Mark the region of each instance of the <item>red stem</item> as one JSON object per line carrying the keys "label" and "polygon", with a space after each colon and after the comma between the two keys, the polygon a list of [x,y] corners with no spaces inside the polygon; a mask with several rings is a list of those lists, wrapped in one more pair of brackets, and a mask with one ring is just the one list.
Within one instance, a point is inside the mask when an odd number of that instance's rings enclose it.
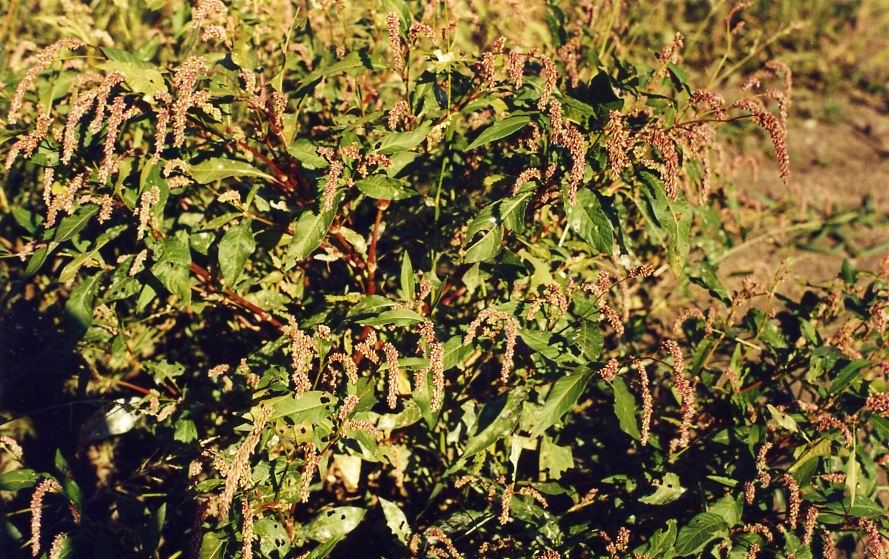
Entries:
{"label": "red stem", "polygon": [[220,289],[213,284],[213,280],[211,274],[205,269],[192,261],[191,269],[194,274],[209,287],[212,289],[221,291],[227,298],[237,305],[255,314],[261,319],[279,329],[282,329],[285,325],[268,312],[256,305],[250,302],[227,288]]}

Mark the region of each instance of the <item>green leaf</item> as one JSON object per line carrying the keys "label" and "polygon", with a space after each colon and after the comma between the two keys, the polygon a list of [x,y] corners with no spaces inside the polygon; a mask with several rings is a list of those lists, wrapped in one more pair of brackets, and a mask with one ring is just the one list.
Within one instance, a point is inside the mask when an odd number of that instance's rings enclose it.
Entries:
{"label": "green leaf", "polygon": [[497,217],[506,229],[520,233],[524,230],[525,224],[525,211],[529,200],[534,191],[528,191],[505,199],[497,203],[496,207]]}
{"label": "green leaf", "polygon": [[690,248],[689,237],[692,219],[692,212],[687,200],[668,201],[665,195],[663,181],[652,173],[645,171],[639,174],[645,185],[643,193],[655,217],[658,226],[667,233],[667,240],[666,244],[668,261],[674,274],[678,276],[682,274]]}
{"label": "green leaf", "polygon": [[697,270],[689,274],[689,279],[693,282],[708,290],[709,293],[727,305],[731,305],[732,300],[729,294],[716,275],[716,269],[713,264],[706,260],[699,263]]}
{"label": "green leaf", "polygon": [[355,231],[345,226],[340,225],[338,232],[346,239],[346,241],[354,247],[357,252],[363,256],[367,256],[367,243],[364,237]]}
{"label": "green leaf", "polygon": [[845,467],[846,478],[845,485],[850,494],[850,506],[854,508],[857,494],[860,467],[856,458],[856,452],[853,450],[850,454]]}
{"label": "green leaf", "polygon": [[831,381],[830,390],[830,394],[837,394],[852,383],[859,375],[861,370],[871,363],[866,360],[855,360],[844,366]]}
{"label": "green leaf", "polygon": [[388,13],[393,12],[399,15],[401,22],[402,30],[411,26],[411,16],[409,6],[405,0],[382,0],[383,12]]}
{"label": "green leaf", "polygon": [[412,532],[405,514],[397,504],[384,498],[380,497],[379,501],[385,517],[387,525],[395,536],[406,546]]}
{"label": "green leaf", "polygon": [[662,478],[654,493],[640,498],[640,502],[651,505],[664,505],[676,501],[685,493],[686,489],[681,485],[679,477],[674,473],[668,472]]}
{"label": "green leaf", "polygon": [[261,557],[285,557],[292,547],[291,538],[284,524],[272,517],[266,516],[255,521],[254,532],[258,537],[258,542],[261,554],[262,553]]}
{"label": "green leaf", "polygon": [[788,469],[788,473],[793,474],[803,468],[808,461],[822,457],[831,455],[831,441],[827,438],[819,438],[808,444],[803,452],[799,456],[794,464]]}
{"label": "green leaf", "polygon": [[26,277],[30,277],[37,273],[42,266],[51,250],[58,246],[54,241],[49,244],[41,247],[32,254],[29,259],[24,273]]}
{"label": "green leaf", "polygon": [[82,281],[71,293],[65,305],[65,311],[71,334],[74,338],[79,339],[86,333],[92,323],[94,303],[102,277],[105,273],[99,272]]}
{"label": "green leaf", "polygon": [[570,226],[582,239],[599,253],[611,254],[613,243],[613,229],[610,221],[604,212],[596,195],[587,189],[582,189],[577,192],[577,202],[568,209],[568,221]]}
{"label": "green leaf", "polygon": [[6,491],[15,492],[27,488],[35,486],[40,478],[36,471],[29,469],[15,469],[0,474],[0,491]]}
{"label": "green leaf", "polygon": [[[273,407],[273,412],[268,421],[286,417],[294,423],[299,423],[306,419],[315,420],[325,417],[332,412],[336,399],[332,394],[320,391],[307,391],[298,398],[291,394],[266,400],[262,403]],[[254,411],[254,415],[259,412],[258,407]]]}
{"label": "green leaf", "polygon": [[782,412],[770,404],[767,404],[767,408],[771,415],[778,425],[792,432],[798,432],[798,427],[796,421],[788,414]]}
{"label": "green leaf", "polygon": [[187,444],[198,439],[198,434],[196,426],[194,422],[188,419],[183,419],[176,420],[174,435],[174,440],[183,443]]}
{"label": "green leaf", "polygon": [[12,216],[16,223],[25,229],[30,235],[36,235],[44,221],[43,216],[33,211],[17,206],[11,206],[11,212]]}
{"label": "green leaf", "polygon": [[301,163],[304,168],[312,170],[325,168],[330,165],[325,158],[317,154],[317,148],[307,139],[302,138],[295,141],[288,149],[288,153]]}
{"label": "green leaf", "polygon": [[444,343],[444,348],[443,369],[446,371],[460,364],[472,353],[473,349],[472,345],[463,345],[463,337],[459,335],[454,335]]}
{"label": "green leaf", "polygon": [[176,296],[187,306],[191,303],[190,275],[191,257],[188,242],[177,237],[167,237],[163,239],[162,253],[151,269],[152,273],[170,293]]}
{"label": "green leaf", "polygon": [[138,60],[129,61],[111,60],[100,65],[99,67],[108,72],[118,72],[122,74],[126,83],[134,92],[144,94],[145,97],[150,98],[154,96],[156,92],[167,90],[163,76],[156,66],[150,63]]}
{"label": "green leaf", "polygon": [[565,355],[558,339],[557,335],[551,332],[528,328],[520,330],[519,335],[520,339],[533,351],[552,361],[560,361],[564,360]]}
{"label": "green leaf", "polygon": [[503,228],[499,225],[493,227],[489,230],[477,241],[467,248],[464,258],[464,262],[468,264],[490,260],[499,253],[501,244],[503,239]]}
{"label": "green leaf", "polygon": [[633,550],[636,553],[649,557],[661,559],[670,559],[675,556],[674,546],[677,538],[677,524],[675,519],[671,519],[667,521],[667,528],[656,531],[646,543],[642,546]]}
{"label": "green leaf", "polygon": [[841,275],[845,283],[850,286],[855,284],[857,280],[857,274],[850,261],[846,257],[842,264],[841,271]]}
{"label": "green leaf", "polygon": [[185,366],[175,361],[171,362],[164,358],[145,362],[144,365],[146,369],[152,376],[156,383],[160,385],[164,384],[168,381],[171,381],[185,373]]}
{"label": "green leaf", "polygon": [[366,513],[366,509],[352,506],[343,506],[322,511],[305,527],[305,534],[307,538],[323,543],[343,537],[356,528]]}
{"label": "green leaf", "polygon": [[684,557],[697,554],[704,549],[706,545],[715,539],[728,537],[728,528],[723,518],[713,513],[705,512],[698,514],[685,526],[679,531],[675,548],[677,554]]}
{"label": "green leaf", "polygon": [[419,194],[414,190],[404,187],[402,181],[398,179],[391,178],[383,174],[375,174],[367,177],[356,182],[358,189],[367,196],[371,198],[385,200],[400,200],[410,198]]}
{"label": "green leaf", "polygon": [[396,302],[380,295],[370,295],[365,297],[356,304],[352,306],[347,314],[348,318],[366,317],[375,316],[387,309],[389,309],[397,304]]}
{"label": "green leaf", "polygon": [[208,532],[204,534],[199,552],[199,559],[222,559],[224,556],[225,544],[226,540],[222,538],[214,532]]}
{"label": "green leaf", "polygon": [[59,545],[56,549],[54,540],[53,547],[57,554],[53,555],[53,559],[67,559],[70,557],[77,557],[72,553],[75,551],[72,545],[72,537],[66,533],[59,541]]}
{"label": "green leaf", "polygon": [[143,548],[152,555],[155,555],[163,530],[164,523],[166,518],[166,503],[162,503],[151,515],[151,519],[144,534]]}
{"label": "green leaf", "polygon": [[689,238],[692,220],[691,217],[691,211],[687,203],[683,202],[674,204],[671,214],[672,218],[668,223],[667,229],[669,233],[669,238],[667,246],[668,254],[668,259],[672,269],[677,276],[681,274],[690,250]]}
{"label": "green leaf", "polygon": [[604,340],[600,325],[594,320],[585,319],[581,321],[580,325],[574,332],[573,341],[580,349],[586,359],[590,361],[594,361],[598,359],[602,352],[604,345]]}
{"label": "green leaf", "polygon": [[819,521],[841,524],[845,522],[847,516],[870,518],[883,518],[889,515],[889,510],[864,495],[860,495],[853,506],[849,497],[844,498],[842,501],[825,503],[823,513],[819,515]]}
{"label": "green leaf", "polygon": [[408,251],[404,251],[402,257],[402,261],[400,277],[400,296],[407,301],[412,301],[416,295],[415,289],[414,272]]}
{"label": "green leaf", "polygon": [[636,403],[635,398],[629,390],[621,377],[617,377],[611,383],[614,396],[614,411],[619,421],[620,429],[637,441],[641,438],[636,417]]}
{"label": "green leaf", "polygon": [[63,283],[66,283],[72,280],[76,277],[77,273],[84,264],[95,257],[95,251],[89,251],[78,255],[63,268],[59,274],[58,280]]}
{"label": "green leaf", "polygon": [[239,224],[229,228],[219,243],[218,250],[218,258],[221,272],[226,282],[230,285],[235,284],[243,271],[248,258],[255,250],[256,246],[252,230],[252,222],[248,219],[243,219]]}
{"label": "green leaf", "polygon": [[376,316],[359,321],[360,324],[371,326],[383,326],[393,324],[399,326],[405,326],[419,323],[424,321],[423,317],[411,309],[402,307],[385,311]]}
{"label": "green leaf", "polygon": [[[462,454],[452,467],[446,472],[445,477],[460,468],[467,459],[480,452],[511,433],[515,428],[521,416],[522,403],[527,397],[526,391],[518,389],[509,392],[496,417],[488,424],[468,440]],[[488,404],[496,406],[499,402]]]}
{"label": "green leaf", "polygon": [[539,437],[550,427],[560,422],[562,418],[577,402],[591,376],[591,371],[583,371],[564,376],[555,381],[549,393],[545,402],[538,412],[534,427],[531,431],[531,437]]}
{"label": "green leaf", "polygon": [[223,158],[210,158],[192,166],[190,171],[194,180],[200,184],[206,184],[220,180],[233,177],[251,177],[262,178],[268,180],[276,180],[271,176],[257,169],[251,164],[247,162],[233,159]]}
{"label": "green leaf", "polygon": [[319,545],[308,554],[304,559],[323,559],[328,557],[336,546],[342,541],[342,538],[335,538]]}
{"label": "green leaf", "polygon": [[125,230],[127,225],[120,225],[111,228],[97,238],[95,243],[92,249],[78,255],[62,269],[59,275],[59,281],[65,283],[74,279],[81,267],[89,261],[95,258],[99,250]]}
{"label": "green leaf", "polygon": [[110,47],[99,47],[99,48],[108,60],[118,62],[137,63],[141,61],[135,54],[121,49]]}
{"label": "green leaf", "polygon": [[743,508],[740,496],[734,497],[730,494],[726,494],[711,504],[707,506],[707,512],[713,513],[723,518],[729,528],[736,526],[741,522],[741,517],[743,512]]}
{"label": "green leaf", "polygon": [[299,98],[304,95],[322,78],[339,74],[353,71],[360,68],[380,68],[383,66],[375,63],[367,57],[367,52],[356,50],[348,53],[343,59],[328,66],[322,66],[315,70],[301,81],[294,95]]}
{"label": "green leaf", "polygon": [[72,238],[84,228],[88,223],[91,217],[99,211],[99,206],[92,204],[82,206],[71,215],[63,218],[56,227],[54,232],[53,239],[56,243],[62,243]]}
{"label": "green leaf", "polygon": [[303,261],[321,244],[333,220],[334,210],[318,214],[308,211],[301,214],[293,228],[293,237],[287,253],[289,261]]}
{"label": "green leaf", "polygon": [[424,141],[430,130],[430,126],[428,122],[408,132],[388,132],[382,139],[377,149],[378,152],[385,154],[393,154],[398,152],[409,151]]}
{"label": "green leaf", "polygon": [[497,121],[483,131],[479,135],[465,150],[469,151],[486,144],[509,136],[522,129],[530,120],[530,115],[514,115]]}
{"label": "green leaf", "polygon": [[550,478],[556,480],[560,479],[563,473],[574,466],[573,454],[571,446],[561,446],[557,445],[548,437],[542,437],[539,455],[539,468],[540,472],[547,471]]}

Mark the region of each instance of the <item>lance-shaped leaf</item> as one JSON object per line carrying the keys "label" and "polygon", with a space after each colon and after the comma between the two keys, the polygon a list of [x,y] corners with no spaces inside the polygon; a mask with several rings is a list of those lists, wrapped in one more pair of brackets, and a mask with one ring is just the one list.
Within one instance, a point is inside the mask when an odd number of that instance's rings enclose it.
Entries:
{"label": "lance-shaped leaf", "polygon": [[226,282],[230,285],[235,284],[243,271],[248,258],[254,252],[256,247],[252,229],[252,225],[250,219],[244,219],[239,224],[229,228],[224,235],[218,246],[218,258],[221,272]]}
{"label": "lance-shaped leaf", "polygon": [[562,417],[576,404],[591,376],[591,371],[587,370],[560,377],[553,385],[544,404],[538,412],[537,419],[531,432],[531,437],[537,437],[541,435],[550,427],[560,422]]}
{"label": "lance-shaped leaf", "polygon": [[617,377],[611,383],[614,396],[614,411],[619,421],[621,430],[623,431],[634,439],[639,440],[641,437],[636,416],[636,400],[621,377]]}
{"label": "lance-shaped leaf", "polygon": [[211,158],[191,166],[190,170],[191,174],[195,181],[201,184],[206,184],[227,178],[236,177],[236,178],[249,177],[261,178],[267,180],[275,180],[272,176],[259,170],[250,163],[238,160],[225,158]]}
{"label": "lance-shaped leaf", "polygon": [[530,115],[514,115],[501,120],[496,121],[482,132],[466,149],[469,151],[486,144],[509,136],[522,129],[530,120]]}

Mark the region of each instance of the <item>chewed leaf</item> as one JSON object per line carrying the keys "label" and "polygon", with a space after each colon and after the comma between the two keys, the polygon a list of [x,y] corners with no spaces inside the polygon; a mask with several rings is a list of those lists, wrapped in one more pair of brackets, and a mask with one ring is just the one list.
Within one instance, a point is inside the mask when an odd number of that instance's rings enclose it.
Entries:
{"label": "chewed leaf", "polygon": [[321,511],[305,528],[306,537],[322,543],[341,538],[355,529],[364,517],[367,511],[363,508],[350,506],[343,506]]}

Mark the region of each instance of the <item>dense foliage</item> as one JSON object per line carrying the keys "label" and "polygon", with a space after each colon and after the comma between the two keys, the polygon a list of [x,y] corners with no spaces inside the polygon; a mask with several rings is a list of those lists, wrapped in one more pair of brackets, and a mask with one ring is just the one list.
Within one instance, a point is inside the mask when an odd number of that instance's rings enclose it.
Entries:
{"label": "dense foliage", "polygon": [[[135,1],[58,4],[19,31],[44,43],[23,42],[5,64],[2,215],[2,401],[0,550],[9,556],[90,557],[539,557],[832,556],[834,548],[882,554],[889,438],[888,268],[871,272],[846,265],[834,283],[810,286],[799,301],[780,297],[776,281],[729,290],[719,281],[718,263],[747,236],[746,198],[731,185],[731,137],[765,133],[784,181],[791,175],[785,137],[792,87],[790,68],[763,57],[772,41],[751,41],[743,3],[711,15],[715,53],[704,72],[692,73],[682,64],[684,37],[672,32],[641,36],[621,2],[563,2],[534,7],[513,1],[502,18],[485,7],[453,2],[312,3]],[[834,217],[821,232],[873,218],[864,211]]]}

